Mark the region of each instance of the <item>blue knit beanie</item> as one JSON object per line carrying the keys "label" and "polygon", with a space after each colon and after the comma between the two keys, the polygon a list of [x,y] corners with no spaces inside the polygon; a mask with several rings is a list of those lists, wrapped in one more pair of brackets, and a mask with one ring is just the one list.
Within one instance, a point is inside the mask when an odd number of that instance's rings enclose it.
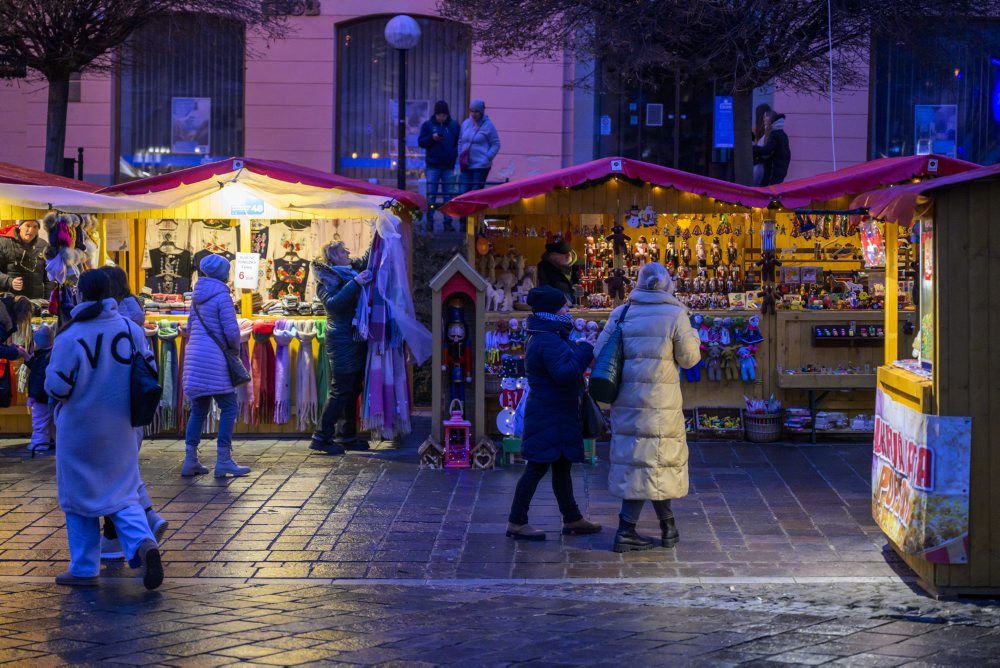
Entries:
{"label": "blue knit beanie", "polygon": [[554,314],[567,305],[568,301],[565,294],[560,290],[551,286],[545,285],[530,290],[527,297],[527,302],[535,314],[543,312]]}
{"label": "blue knit beanie", "polygon": [[199,265],[199,270],[202,275],[214,278],[225,282],[229,280],[230,266],[230,262],[223,256],[211,254],[202,259]]}

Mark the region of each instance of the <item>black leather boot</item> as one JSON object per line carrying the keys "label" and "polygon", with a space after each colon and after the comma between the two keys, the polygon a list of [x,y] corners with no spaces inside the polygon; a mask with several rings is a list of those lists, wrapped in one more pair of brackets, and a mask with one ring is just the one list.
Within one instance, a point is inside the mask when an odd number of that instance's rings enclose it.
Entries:
{"label": "black leather boot", "polygon": [[660,521],[660,525],[662,533],[662,547],[667,548],[671,548],[675,546],[679,540],[679,533],[676,527],[674,516],[668,518]]}
{"label": "black leather boot", "polygon": [[642,536],[637,533],[635,524],[620,519],[618,529],[614,540],[613,551],[619,553],[650,550],[654,547],[654,539]]}

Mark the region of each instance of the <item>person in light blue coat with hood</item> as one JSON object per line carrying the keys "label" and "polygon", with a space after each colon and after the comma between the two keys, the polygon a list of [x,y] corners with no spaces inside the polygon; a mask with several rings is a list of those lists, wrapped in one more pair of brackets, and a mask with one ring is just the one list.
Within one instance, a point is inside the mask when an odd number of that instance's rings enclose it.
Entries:
{"label": "person in light blue coat with hood", "polygon": [[490,118],[485,113],[485,103],[481,100],[473,100],[470,104],[468,118],[463,121],[459,137],[458,150],[461,175],[461,193],[484,187],[494,159],[499,152],[501,144],[497,130]]}
{"label": "person in light blue coat with hood", "polygon": [[192,312],[188,320],[188,342],[185,354],[183,385],[185,395],[191,402],[191,411],[186,430],[186,450],[181,475],[187,477],[208,473],[208,469],[201,464],[198,455],[200,438],[213,398],[221,410],[218,429],[215,477],[248,475],[251,469],[237,464],[232,458],[232,436],[238,410],[235,387],[230,379],[227,363],[221,345],[238,354],[240,347],[240,332],[228,284],[230,264],[223,256],[209,255],[202,259],[199,266],[200,276],[192,294]]}

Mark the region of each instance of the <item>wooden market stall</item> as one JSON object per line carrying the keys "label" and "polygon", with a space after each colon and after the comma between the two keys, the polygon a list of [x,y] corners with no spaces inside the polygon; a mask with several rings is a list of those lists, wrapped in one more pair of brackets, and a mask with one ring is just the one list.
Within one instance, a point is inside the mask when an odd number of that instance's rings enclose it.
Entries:
{"label": "wooden market stall", "polygon": [[[769,188],[751,188],[623,158],[607,158],[462,195],[442,209],[448,215],[467,216],[467,258],[497,291],[513,292],[513,309],[487,312],[487,329],[502,330],[524,315],[516,302],[526,294],[523,276],[542,256],[547,242],[558,236],[568,241],[583,264],[584,293],[573,314],[602,324],[614,302],[601,293],[611,292],[611,264],[592,260],[618,224],[629,238],[625,273],[631,279],[642,261],[678,258],[679,274],[698,272],[699,244],[706,254],[706,283],[720,276],[738,277],[734,289],[702,290],[690,279],[679,281],[678,294],[698,315],[736,319],[759,315],[764,342],[756,346],[757,380],[708,382],[703,379],[682,385],[687,411],[739,410],[745,395],[754,398],[778,397],[787,406],[814,407],[826,398],[825,408],[838,411],[845,423],[830,424],[827,433],[854,433],[870,431],[876,366],[882,355],[882,310],[849,308],[846,300],[811,299],[827,281],[852,279],[864,269],[858,236],[844,213],[853,195],[875,187],[975,168],[973,164],[934,156],[881,160]],[[773,249],[781,265],[775,278],[782,291],[776,316],[758,314],[765,248],[762,230],[766,220],[773,221]],[[795,209],[824,212],[808,214],[818,229],[805,234]],[[852,427],[848,418],[867,414],[860,430]],[[515,273],[513,290],[505,272]]]}
{"label": "wooden market stall", "polygon": [[[325,310],[315,299],[315,280],[309,280],[311,264],[327,241],[344,241],[354,257],[363,255],[371,242],[371,222],[383,208],[390,208],[403,223],[399,231],[408,263],[411,240],[410,221],[427,205],[421,196],[282,162],[240,158],[233,158],[110,187],[90,196],[119,206],[87,209],[104,214],[101,221],[102,242],[107,241],[107,256],[127,271],[133,291],[143,297],[151,338],[179,371],[183,365],[184,329],[199,260],[208,253],[222,255],[231,261],[239,315],[251,323],[260,320],[314,321],[318,333],[309,343],[312,368],[326,367],[322,339]],[[293,412],[279,423],[265,415],[257,424],[238,421],[238,433],[311,433],[313,425]],[[170,419],[158,422],[157,433],[176,433],[184,428],[183,397],[177,392]],[[270,338],[275,354],[288,359],[294,403],[295,373],[299,373],[299,339],[293,338],[284,351]],[[16,432],[30,432],[30,422],[18,423]],[[327,392],[319,390],[320,409]],[[251,336],[250,351],[256,346]]]}
{"label": "wooden market stall", "polygon": [[[888,348],[878,372],[878,406],[873,463],[872,513],[893,547],[920,578],[921,585],[934,594],[1000,594],[1000,453],[1000,318],[1000,236],[995,231],[1000,223],[1000,166],[992,166],[936,180],[865,194],[855,199],[854,206],[865,207],[890,230],[909,230],[920,241],[919,343],[901,355]],[[899,324],[894,314],[886,313],[887,338],[898,335]],[[887,244],[888,266],[897,261],[892,244]]]}

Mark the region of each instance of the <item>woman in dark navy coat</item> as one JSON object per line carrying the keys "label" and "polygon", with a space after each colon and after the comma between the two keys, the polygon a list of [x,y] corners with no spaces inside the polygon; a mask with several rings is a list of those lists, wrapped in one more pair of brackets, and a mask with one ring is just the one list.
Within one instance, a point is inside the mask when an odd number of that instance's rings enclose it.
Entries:
{"label": "woman in dark navy coat", "polygon": [[571,463],[584,461],[580,404],[584,390],[583,374],[593,358],[593,346],[581,340],[574,344],[567,339],[573,325],[566,297],[558,288],[543,286],[530,291],[527,300],[534,313],[527,318],[526,328],[529,336],[526,346],[525,368],[529,386],[524,414],[524,430],[521,453],[527,461],[526,468],[517,486],[508,521],[506,535],[514,539],[531,540],[545,540],[545,533],[528,525],[528,509],[538,484],[551,466],[552,472],[552,485],[563,519],[563,534],[590,534],[600,532],[601,526],[583,518],[572,493]]}

